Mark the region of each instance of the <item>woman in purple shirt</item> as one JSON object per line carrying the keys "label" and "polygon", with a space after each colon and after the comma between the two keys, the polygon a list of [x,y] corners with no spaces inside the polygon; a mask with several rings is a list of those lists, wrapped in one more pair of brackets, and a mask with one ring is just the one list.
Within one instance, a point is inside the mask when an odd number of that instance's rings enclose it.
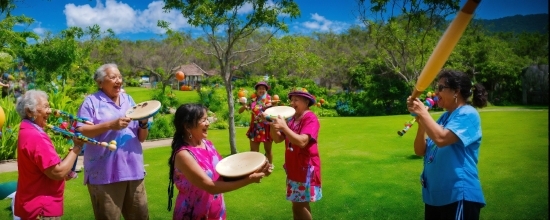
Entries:
{"label": "woman in purple shirt", "polygon": [[86,97],[78,112],[78,116],[92,121],[95,125],[78,124],[77,130],[84,135],[102,142],[109,142],[113,140],[117,141],[117,148],[114,152],[106,148],[94,145],[85,145],[84,158],[84,167],[85,171],[84,182],[88,187],[94,212],[95,219],[120,219],[121,213],[125,219],[149,219],[146,191],[144,185],[144,178],[145,174],[143,158],[143,151],[141,142],[145,141],[148,134],[148,126],[147,119],[137,122],[125,116],[126,111],[135,105],[134,100],[127,94],[121,92],[122,86],[122,76],[116,64],[105,64],[98,68],[94,75],[94,79],[98,85],[99,91]]}

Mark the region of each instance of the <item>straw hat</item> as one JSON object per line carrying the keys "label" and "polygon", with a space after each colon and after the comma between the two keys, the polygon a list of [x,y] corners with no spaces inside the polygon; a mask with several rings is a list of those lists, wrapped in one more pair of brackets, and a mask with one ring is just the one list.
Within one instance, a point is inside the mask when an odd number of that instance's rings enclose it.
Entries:
{"label": "straw hat", "polygon": [[315,96],[311,95],[305,88],[301,88],[297,87],[299,88],[294,88],[288,95],[289,100],[291,97],[292,96],[299,96],[307,98],[309,101],[308,107],[309,106],[311,106],[315,104],[316,103],[316,99]]}
{"label": "straw hat", "polygon": [[255,90],[257,90],[257,87],[260,86],[265,86],[267,91],[268,90],[270,89],[270,88],[268,84],[266,82],[262,81],[263,82],[258,82],[254,87]]}

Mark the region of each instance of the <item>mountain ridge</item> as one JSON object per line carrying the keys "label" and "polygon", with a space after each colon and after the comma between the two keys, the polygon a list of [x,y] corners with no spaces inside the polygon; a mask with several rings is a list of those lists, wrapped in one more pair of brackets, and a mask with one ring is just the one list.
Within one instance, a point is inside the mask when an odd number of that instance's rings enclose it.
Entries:
{"label": "mountain ridge", "polygon": [[523,32],[532,33],[542,33],[540,34],[548,33],[549,21],[549,13],[542,13],[540,14],[519,15],[508,16],[500,18],[494,19],[478,19],[474,18],[473,22],[479,23],[486,28],[491,32],[512,32],[518,34]]}

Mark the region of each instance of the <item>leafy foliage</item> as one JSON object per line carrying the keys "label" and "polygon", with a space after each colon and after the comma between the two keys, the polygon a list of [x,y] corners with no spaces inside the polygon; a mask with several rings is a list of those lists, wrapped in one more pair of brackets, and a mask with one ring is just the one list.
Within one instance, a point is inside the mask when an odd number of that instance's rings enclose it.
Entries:
{"label": "leafy foliage", "polygon": [[[298,17],[300,13],[297,3],[291,0],[267,0],[215,1],[216,0],[194,1],[164,0],[165,4],[164,9],[169,11],[174,9],[180,11],[190,24],[196,27],[202,27],[205,32],[207,40],[211,47],[205,53],[214,57],[217,62],[226,89],[229,123],[230,142],[231,152],[236,153],[234,110],[234,100],[231,83],[235,71],[243,67],[256,62],[264,57],[260,55],[259,57],[249,56],[249,55],[261,50],[262,45],[269,41],[274,34],[279,30],[288,31],[288,27],[280,15],[285,14],[291,19]],[[259,29],[266,26],[275,29],[271,34],[255,36]],[[241,8],[248,5],[252,7],[252,11],[243,16],[238,14]],[[158,25],[167,29],[169,23],[162,21]]]}
{"label": "leafy foliage", "polygon": [[174,116],[173,114],[160,114],[156,116],[155,115],[153,123],[150,125],[149,132],[147,139],[150,140],[165,138],[170,138],[174,136],[175,130],[174,126],[172,123]]}
{"label": "leafy foliage", "polygon": [[4,124],[1,128],[0,141],[0,160],[13,159],[16,155],[17,143],[17,139],[21,118],[15,110],[15,101],[12,97],[8,96],[0,99],[0,107],[3,111],[5,115],[5,120]]}

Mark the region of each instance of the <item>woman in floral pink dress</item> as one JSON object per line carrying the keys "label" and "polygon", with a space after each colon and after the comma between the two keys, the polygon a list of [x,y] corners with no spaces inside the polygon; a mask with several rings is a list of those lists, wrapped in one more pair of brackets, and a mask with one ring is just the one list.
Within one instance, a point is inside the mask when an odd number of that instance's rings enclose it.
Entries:
{"label": "woman in floral pink dress", "polygon": [[173,188],[175,184],[179,191],[174,208],[173,219],[226,219],[226,210],[222,193],[238,189],[255,182],[260,182],[263,177],[272,173],[268,163],[259,171],[252,174],[246,178],[240,180],[229,182],[224,182],[215,169],[216,165],[222,158],[213,145],[207,138],[209,122],[207,118],[207,112],[204,106],[197,104],[184,104],[177,109],[173,123],[175,127],[175,132],[172,143],[172,153],[169,160],[170,172],[170,181],[168,189],[168,210],[170,211],[172,207]]}
{"label": "woman in floral pink dress", "polygon": [[266,82],[259,82],[254,86],[255,92],[251,97],[250,104],[243,105],[238,112],[241,113],[245,110],[251,110],[251,119],[250,126],[246,134],[250,141],[250,150],[253,151],[259,152],[259,147],[261,143],[263,143],[266,157],[267,157],[270,164],[272,164],[273,157],[272,152],[272,143],[273,141],[269,135],[270,131],[269,132],[270,127],[266,120],[261,117],[261,114],[268,108],[272,106],[271,100],[271,96],[267,92],[270,88]]}

